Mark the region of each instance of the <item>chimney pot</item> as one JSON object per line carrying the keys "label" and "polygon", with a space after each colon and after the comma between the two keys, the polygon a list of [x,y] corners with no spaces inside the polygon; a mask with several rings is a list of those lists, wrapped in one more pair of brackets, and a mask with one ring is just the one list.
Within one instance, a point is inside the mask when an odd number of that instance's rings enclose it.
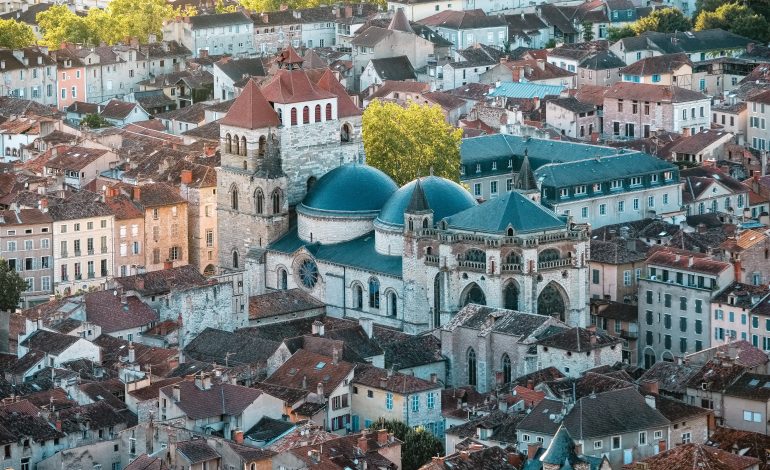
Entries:
{"label": "chimney pot", "polygon": [[358,448],[360,449],[363,454],[367,453],[368,449],[368,440],[363,434],[362,436],[358,438],[357,443]]}
{"label": "chimney pot", "polygon": [[181,171],[181,183],[187,185],[191,184],[192,182],[192,171],[186,169]]}
{"label": "chimney pot", "polygon": [[377,431],[377,441],[379,445],[384,445],[388,443],[388,431],[385,429],[381,429]]}

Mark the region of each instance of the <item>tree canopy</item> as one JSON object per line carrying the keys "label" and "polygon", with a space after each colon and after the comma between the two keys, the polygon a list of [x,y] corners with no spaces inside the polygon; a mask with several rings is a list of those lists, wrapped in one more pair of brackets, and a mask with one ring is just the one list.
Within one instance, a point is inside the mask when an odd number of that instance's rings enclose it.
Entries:
{"label": "tree canopy", "polygon": [[593,40],[594,38],[593,24],[588,21],[586,21],[581,24],[582,30],[583,41],[589,42]]}
{"label": "tree canopy", "polygon": [[373,100],[363,114],[363,140],[367,163],[381,170],[390,176],[397,184],[402,185],[418,177],[428,175],[432,168],[434,174],[454,181],[459,181],[461,130],[455,129],[447,123],[440,107],[436,106],[421,106],[411,102],[406,108],[394,103],[383,103],[378,100]]}
{"label": "tree canopy", "polygon": [[639,19],[631,25],[631,29],[637,34],[641,34],[648,31],[667,33],[672,33],[676,31],[689,31],[691,28],[691,23],[689,19],[685,17],[681,10],[674,8],[665,8],[652,11],[648,16]]}
{"label": "tree canopy", "polygon": [[623,38],[636,36],[636,34],[632,27],[627,25],[619,28],[610,27],[607,31],[607,37],[609,42],[613,43]]}
{"label": "tree canopy", "polygon": [[87,127],[93,129],[95,129],[112,126],[112,124],[99,114],[88,114],[80,121],[81,126]]}
{"label": "tree canopy", "polygon": [[[290,9],[295,9],[312,8],[324,5],[331,5],[338,4],[340,1],[330,0],[237,0],[241,5],[247,9],[259,12],[279,10],[282,6],[286,6]],[[387,5],[385,0],[362,0],[366,3],[373,3],[383,6]],[[349,0],[348,3],[356,3]]]}
{"label": "tree canopy", "polygon": [[770,24],[765,16],[757,13],[751,8],[745,4],[731,3],[725,3],[720,5],[713,11],[706,9],[715,6],[711,3],[703,3],[703,9],[698,15],[695,24],[695,30],[704,30],[718,28],[733,32],[733,33],[764,42],[770,41]]}
{"label": "tree canopy", "polygon": [[28,289],[27,283],[15,270],[11,269],[5,259],[0,258],[0,311],[12,311],[16,309],[19,304],[21,298],[21,294]]}
{"label": "tree canopy", "polygon": [[33,29],[27,24],[13,19],[5,20],[0,18],[0,47],[14,49],[26,47],[33,45],[36,39]]}
{"label": "tree canopy", "polygon": [[381,420],[372,424],[371,430],[385,429],[403,442],[401,450],[402,466],[402,470],[417,470],[425,464],[431,461],[433,456],[443,455],[444,451],[443,443],[431,433],[424,428],[420,427],[413,429],[401,421],[393,420]]}
{"label": "tree canopy", "polygon": [[106,9],[91,8],[85,16],[77,15],[64,5],[54,5],[46,11],[38,13],[36,18],[42,33],[42,44],[52,48],[58,48],[63,42],[67,42],[97,45],[103,42],[110,45],[135,37],[141,42],[147,42],[151,34],[161,38],[163,22],[179,14],[192,14],[194,10],[176,10],[163,0],[112,0]]}

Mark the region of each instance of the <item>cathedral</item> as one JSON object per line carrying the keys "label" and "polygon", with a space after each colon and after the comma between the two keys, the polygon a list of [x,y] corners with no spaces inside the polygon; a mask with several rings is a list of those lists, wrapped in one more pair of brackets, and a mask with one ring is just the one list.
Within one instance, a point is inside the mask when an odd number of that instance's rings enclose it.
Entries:
{"label": "cathedral", "polygon": [[479,204],[465,188],[449,180],[428,174],[399,188],[385,173],[359,162],[361,113],[330,70],[302,69],[302,60],[291,48],[279,56],[277,73],[261,85],[250,80],[221,123],[221,166],[218,171],[219,264],[223,269],[243,270],[248,295],[300,287],[326,304],[329,315],[348,318],[365,318],[415,334],[445,325],[462,306],[473,303],[551,315],[573,325],[586,326],[588,315],[588,227],[559,216],[538,203],[538,192],[525,158],[512,192]]}

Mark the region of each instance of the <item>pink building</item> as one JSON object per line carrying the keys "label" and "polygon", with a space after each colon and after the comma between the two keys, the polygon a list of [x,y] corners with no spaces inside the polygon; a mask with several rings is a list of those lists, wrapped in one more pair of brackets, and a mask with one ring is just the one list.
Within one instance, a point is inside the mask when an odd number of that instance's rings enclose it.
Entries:
{"label": "pink building", "polygon": [[76,101],[86,101],[86,71],[85,66],[81,59],[72,51],[67,48],[62,49],[52,52],[52,56],[56,59],[58,68],[57,87],[57,97],[58,109],[63,111],[70,105]]}

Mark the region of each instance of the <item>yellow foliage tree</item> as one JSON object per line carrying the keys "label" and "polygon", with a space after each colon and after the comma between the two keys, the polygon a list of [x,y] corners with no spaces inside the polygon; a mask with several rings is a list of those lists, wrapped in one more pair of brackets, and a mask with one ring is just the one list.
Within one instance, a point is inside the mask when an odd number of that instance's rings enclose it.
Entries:
{"label": "yellow foliage tree", "polygon": [[31,27],[25,23],[20,22],[12,19],[6,20],[0,19],[0,47],[15,49],[33,45],[36,39],[33,31]]}
{"label": "yellow foliage tree", "polygon": [[363,140],[367,163],[381,170],[390,176],[397,184],[402,185],[418,177],[428,175],[432,168],[434,174],[455,181],[459,181],[461,130],[454,128],[447,123],[440,107],[436,106],[423,106],[413,103],[405,107],[392,103],[385,103],[375,100],[366,109],[363,116]]}

